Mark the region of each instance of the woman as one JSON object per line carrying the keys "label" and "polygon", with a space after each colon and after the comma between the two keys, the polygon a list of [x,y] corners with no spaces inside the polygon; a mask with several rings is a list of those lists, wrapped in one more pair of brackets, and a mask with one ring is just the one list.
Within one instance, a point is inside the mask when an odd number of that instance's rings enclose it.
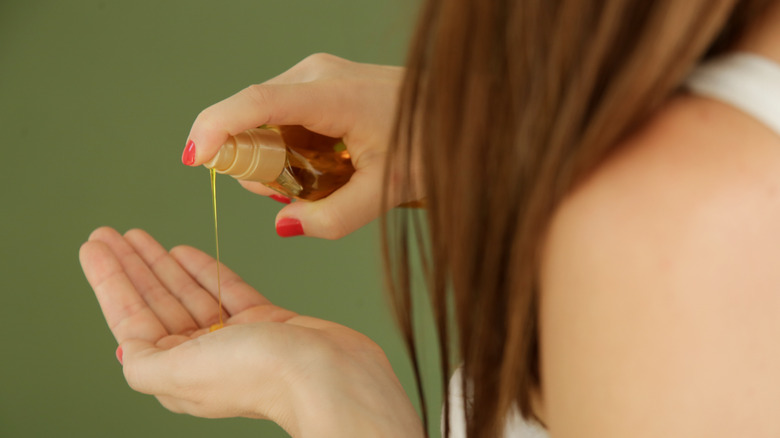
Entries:
{"label": "woman", "polygon": [[[447,404],[444,432],[484,437],[527,433],[536,421],[553,437],[780,436],[775,407],[780,405],[780,268],[780,131],[780,49],[780,1],[759,0],[491,2],[430,0],[424,8],[406,69],[356,64],[325,55],[314,55],[273,80],[251,87],[205,110],[195,121],[184,154],[185,165],[202,165],[228,136],[264,123],[298,125],[345,140],[357,170],[349,184],[322,201],[292,203],[281,210],[276,222],[279,234],[339,238],[393,206],[425,197],[428,235],[423,251],[441,342],[444,372],[449,372],[453,355],[463,374],[453,385],[469,402]],[[371,341],[347,328],[275,307],[240,280],[223,293],[229,318],[227,328],[201,337],[215,320],[215,279],[198,268],[214,261],[194,248],[180,247],[167,252],[142,230],[123,235],[102,227],[81,248],[81,262],[116,338],[127,381],[135,390],[156,395],[168,409],[206,417],[241,416],[270,418],[294,436],[423,436],[423,428],[381,351]],[[411,342],[407,252],[402,241],[415,237],[416,217],[388,223],[388,276],[406,341]],[[266,188],[245,183],[249,190],[270,195]],[[526,422],[511,419],[516,408]],[[397,125],[389,122],[398,107]]]}

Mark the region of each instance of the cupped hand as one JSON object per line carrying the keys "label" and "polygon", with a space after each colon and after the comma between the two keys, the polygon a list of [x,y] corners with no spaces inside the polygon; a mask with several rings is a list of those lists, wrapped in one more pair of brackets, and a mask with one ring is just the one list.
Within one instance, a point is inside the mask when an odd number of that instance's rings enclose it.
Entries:
{"label": "cupped hand", "polygon": [[[332,239],[339,238],[361,227],[377,217],[381,211],[422,197],[414,194],[396,195],[391,183],[391,197],[388,206],[381,205],[385,166],[385,158],[394,122],[398,95],[404,72],[403,68],[351,62],[328,54],[316,54],[308,57],[284,73],[264,83],[252,86],[202,111],[192,126],[187,144],[194,148],[194,156],[188,156],[187,164],[198,165],[210,160],[229,136],[266,124],[279,125],[300,125],[310,130],[327,136],[343,138],[356,170],[350,181],[344,186],[327,197],[316,202],[295,202],[283,208],[276,217],[277,226],[282,219],[299,221],[305,235]],[[258,194],[270,195],[276,193],[259,183],[241,182],[244,187]]]}
{"label": "cupped hand", "polygon": [[118,351],[127,383],[136,391],[154,395],[169,410],[208,418],[240,416],[273,420],[294,436],[422,436],[420,421],[381,349],[364,335],[335,323],[300,315],[274,305],[226,267],[220,266],[225,328],[209,333],[209,327],[219,321],[217,290],[216,260],[192,247],[180,246],[168,251],[142,230],[130,230],[124,236],[109,227],[96,229],[80,250],[81,264],[112,332],[121,347]]}

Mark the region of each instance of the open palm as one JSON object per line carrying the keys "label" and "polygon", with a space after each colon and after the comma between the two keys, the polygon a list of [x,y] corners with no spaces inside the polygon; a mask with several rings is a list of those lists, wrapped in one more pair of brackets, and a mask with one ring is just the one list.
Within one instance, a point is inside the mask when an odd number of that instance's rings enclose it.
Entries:
{"label": "open palm", "polygon": [[225,328],[209,333],[209,327],[220,320],[217,293],[216,260],[193,247],[179,246],[168,252],[145,231],[131,230],[123,236],[109,227],[96,229],[79,251],[82,267],[96,295],[107,322],[120,347],[119,351],[128,383],[135,390],[154,395],[169,410],[205,417],[241,416],[272,419],[294,435],[302,434],[308,420],[323,425],[322,419],[311,418],[310,404],[316,400],[318,414],[333,420],[343,412],[353,416],[379,398],[398,424],[419,428],[417,417],[382,350],[364,335],[336,323],[299,315],[274,305],[226,267],[220,267]]}

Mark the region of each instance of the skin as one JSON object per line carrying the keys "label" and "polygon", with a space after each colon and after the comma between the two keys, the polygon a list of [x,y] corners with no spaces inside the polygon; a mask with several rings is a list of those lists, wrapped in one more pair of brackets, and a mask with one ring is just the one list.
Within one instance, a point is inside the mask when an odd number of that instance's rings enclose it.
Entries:
{"label": "skin", "polygon": [[[741,111],[717,101],[694,96],[679,96],[671,102],[565,201],[556,214],[547,238],[541,275],[541,321],[542,383],[540,409],[552,437],[780,437],[776,407],[780,405],[780,222],[780,136]],[[780,1],[758,21],[737,49],[758,53],[780,63]]]}
{"label": "skin", "polygon": [[[287,125],[301,125],[313,131],[332,137],[343,138],[353,162],[355,173],[347,184],[326,198],[315,202],[295,202],[281,209],[275,219],[294,218],[301,221],[306,236],[334,239],[347,235],[378,217],[382,209],[381,202],[387,144],[392,129],[398,92],[403,74],[403,68],[357,63],[326,54],[316,54],[308,57],[284,73],[264,83],[250,86],[238,93],[202,111],[193,124],[189,137],[196,145],[196,157],[193,165],[199,165],[209,160],[229,136],[264,124]],[[255,193],[267,196],[276,193],[258,182],[241,182],[242,186]],[[408,199],[396,198],[391,191],[389,208],[418,198]]]}
{"label": "skin", "polygon": [[153,395],[170,411],[209,418],[232,417],[266,418],[274,421],[294,437],[423,436],[420,421],[381,349],[364,335],[335,323],[300,315],[274,305],[227,268],[222,266],[223,303],[227,313],[224,328],[209,334],[208,327],[218,321],[216,294],[216,260],[195,248],[180,246],[167,251],[143,230],[130,230],[123,236],[110,227],[96,229],[80,249],[80,260],[109,326],[123,352],[123,371],[128,384],[136,391]]}
{"label": "skin", "polygon": [[[780,405],[780,294],[776,293],[780,280],[780,138],[758,122],[728,105],[695,96],[677,96],[564,202],[554,218],[546,241],[541,276],[541,320],[542,392],[538,408],[553,437],[603,437],[780,436],[774,408]],[[124,236],[109,228],[99,228],[80,249],[80,261],[108,323],[123,351],[124,374],[132,389],[155,396],[169,410],[205,417],[240,416],[271,419],[295,437],[422,436],[421,424],[382,351],[365,336],[334,323],[300,315],[273,305],[224,266],[222,271],[227,327],[209,334],[206,327],[217,321],[214,259],[185,245],[168,251],[142,230],[130,230]],[[273,80],[251,87],[201,112],[188,137],[196,143],[196,166],[208,160],[229,135],[263,124],[300,124],[324,134],[344,138],[358,171],[351,183],[324,200],[312,203],[296,202],[284,208],[278,216],[301,219],[307,235],[336,239],[362,226],[378,215],[386,144],[402,69],[353,63],[327,55],[314,55]],[[780,2],[742,42],[738,49],[756,52],[780,62]],[[270,195],[262,186],[245,185],[250,190]]]}
{"label": "skin", "polygon": [[[168,251],[142,230],[130,230],[124,236],[105,226],[94,231],[80,249],[80,262],[121,350],[125,376],[132,389],[155,396],[168,410],[209,418],[240,416],[273,420],[295,437],[422,436],[422,424],[381,349],[366,336],[338,324],[300,315],[272,304],[224,266],[222,270],[223,299],[227,311],[225,328],[209,334],[208,327],[218,321],[217,309],[215,260],[192,247],[180,246]],[[336,239],[357,229],[379,216],[387,145],[403,68],[355,63],[327,54],[312,55],[276,78],[250,87],[202,111],[194,122],[189,138],[196,144],[195,166],[209,160],[229,136],[263,124],[300,125],[323,134],[344,139],[356,170],[349,183],[320,202],[294,202],[281,210],[276,220],[290,216],[301,221],[307,236]],[[265,195],[275,193],[258,183],[242,183],[248,190]],[[407,201],[390,195],[390,207]]]}

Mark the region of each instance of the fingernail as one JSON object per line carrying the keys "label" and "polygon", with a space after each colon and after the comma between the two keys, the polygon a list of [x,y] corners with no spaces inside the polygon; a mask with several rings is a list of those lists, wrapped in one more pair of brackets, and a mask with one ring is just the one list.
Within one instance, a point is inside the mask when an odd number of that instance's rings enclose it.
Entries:
{"label": "fingernail", "polygon": [[182,160],[183,164],[190,166],[194,165],[195,159],[195,145],[193,140],[189,140],[183,152],[182,156]]}
{"label": "fingernail", "polygon": [[119,346],[116,351],[116,355],[117,359],[122,366],[123,364],[123,351],[121,346]]}
{"label": "fingernail", "polygon": [[276,224],[276,230],[278,235],[282,237],[291,237],[300,235],[304,234],[303,228],[301,223],[299,220],[292,218],[281,218]]}
{"label": "fingernail", "polygon": [[277,194],[273,194],[269,196],[269,197],[274,200],[280,202],[280,203],[289,204],[291,203],[291,199],[282,195]]}

